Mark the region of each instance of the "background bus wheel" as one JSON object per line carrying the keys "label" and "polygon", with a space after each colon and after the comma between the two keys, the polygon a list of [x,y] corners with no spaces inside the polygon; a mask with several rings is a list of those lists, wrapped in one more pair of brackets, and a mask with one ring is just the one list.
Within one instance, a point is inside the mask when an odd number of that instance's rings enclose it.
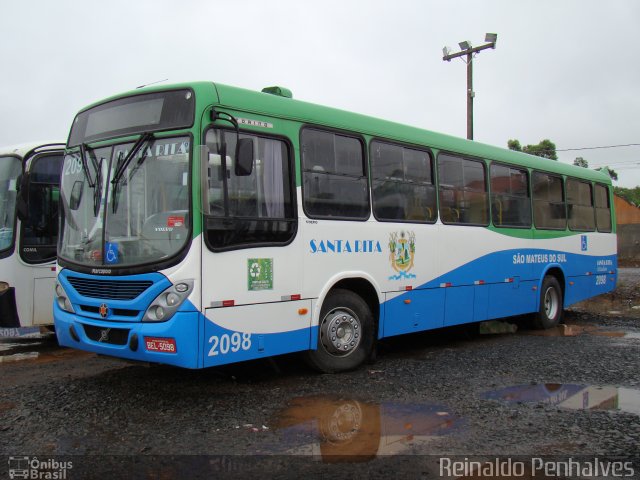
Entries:
{"label": "background bus wheel", "polygon": [[374,323],[371,311],[366,302],[358,295],[348,290],[336,289],[329,294],[323,304],[320,316],[319,332],[317,349],[306,352],[306,358],[311,367],[325,373],[331,373],[353,369],[359,366],[369,359],[374,343]]}
{"label": "background bus wheel", "polygon": [[533,319],[533,326],[539,329],[548,329],[557,326],[561,321],[563,313],[563,295],[561,287],[555,276],[546,276],[543,281],[540,296],[540,307],[538,312]]}

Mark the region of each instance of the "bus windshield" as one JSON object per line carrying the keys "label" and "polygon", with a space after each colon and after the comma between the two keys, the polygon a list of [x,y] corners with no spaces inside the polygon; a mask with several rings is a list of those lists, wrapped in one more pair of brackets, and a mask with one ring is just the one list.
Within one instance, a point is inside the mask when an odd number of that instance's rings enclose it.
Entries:
{"label": "bus windshield", "polygon": [[180,251],[188,240],[189,224],[189,178],[190,140],[187,136],[154,139],[150,136],[136,151],[117,182],[113,182],[115,173],[133,146],[132,142],[94,149],[85,149],[87,170],[83,169],[80,151],[67,152],[64,162],[61,183],[62,220],[58,255],[61,259],[88,266],[128,267],[166,260]]}
{"label": "bus windshield", "polygon": [[9,248],[13,245],[16,208],[17,184],[17,179],[21,172],[21,162],[19,158],[15,157],[0,157],[0,251]]}

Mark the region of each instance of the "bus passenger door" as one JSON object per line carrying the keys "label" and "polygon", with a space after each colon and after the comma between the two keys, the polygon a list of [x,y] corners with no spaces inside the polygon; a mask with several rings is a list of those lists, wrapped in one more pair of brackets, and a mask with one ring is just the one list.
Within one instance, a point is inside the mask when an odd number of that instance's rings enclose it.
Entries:
{"label": "bus passenger door", "polygon": [[[206,145],[202,158],[202,174],[208,181],[204,182],[205,215],[203,221],[202,256],[202,307],[205,314],[203,332],[204,336],[203,349],[204,367],[308,349],[310,344],[311,301],[303,298],[302,283],[301,240],[297,234],[296,193],[294,182],[293,148],[282,139],[223,130],[211,129],[206,132]],[[235,147],[238,138],[241,143],[240,149]]]}

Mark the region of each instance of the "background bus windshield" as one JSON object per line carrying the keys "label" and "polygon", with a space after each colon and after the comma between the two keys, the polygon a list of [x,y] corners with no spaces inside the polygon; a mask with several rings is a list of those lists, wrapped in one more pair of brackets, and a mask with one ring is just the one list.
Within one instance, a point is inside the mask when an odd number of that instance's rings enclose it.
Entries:
{"label": "background bus windshield", "polygon": [[17,178],[21,172],[21,161],[16,157],[0,157],[0,250],[5,250],[13,245],[13,236],[15,220],[15,210],[17,190]]}

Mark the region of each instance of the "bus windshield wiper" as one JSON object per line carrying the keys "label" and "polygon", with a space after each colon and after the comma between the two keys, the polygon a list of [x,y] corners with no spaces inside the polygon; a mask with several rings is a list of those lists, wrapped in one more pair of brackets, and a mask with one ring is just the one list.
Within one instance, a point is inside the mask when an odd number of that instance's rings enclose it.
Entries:
{"label": "bus windshield wiper", "polygon": [[[94,216],[97,216],[99,211],[100,201],[102,194],[101,166],[103,162],[98,163],[95,157],[90,155],[91,148],[84,143],[80,143],[80,147],[81,163],[83,172],[90,188],[93,188],[94,192]],[[89,170],[86,158],[88,152],[89,153],[95,172],[95,178],[92,179]]]}
{"label": "bus windshield wiper", "polygon": [[[87,151],[91,149],[84,143],[80,143],[80,151],[81,161],[83,172],[86,178],[90,188],[95,188],[96,184],[96,179],[91,178],[86,158]],[[91,157],[93,165],[97,176],[97,164],[95,158]]]}
{"label": "bus windshield wiper", "polygon": [[[150,132],[146,132],[141,135],[132,148],[123,160],[118,162],[115,173],[114,172],[114,177],[111,181],[112,185],[117,185],[120,181],[126,169],[135,155],[145,142],[154,138],[154,134]],[[144,160],[145,156],[142,156],[138,163],[141,164]]]}
{"label": "bus windshield wiper", "polygon": [[[153,133],[149,132],[144,132],[138,139],[124,158],[119,158],[116,167],[115,173],[111,182],[112,186],[112,210],[114,214],[117,210],[118,204],[119,185],[125,172],[132,160],[143,145],[145,143],[153,139],[154,137]],[[138,161],[136,166],[136,170],[140,166],[146,157],[146,155],[142,155]]]}

